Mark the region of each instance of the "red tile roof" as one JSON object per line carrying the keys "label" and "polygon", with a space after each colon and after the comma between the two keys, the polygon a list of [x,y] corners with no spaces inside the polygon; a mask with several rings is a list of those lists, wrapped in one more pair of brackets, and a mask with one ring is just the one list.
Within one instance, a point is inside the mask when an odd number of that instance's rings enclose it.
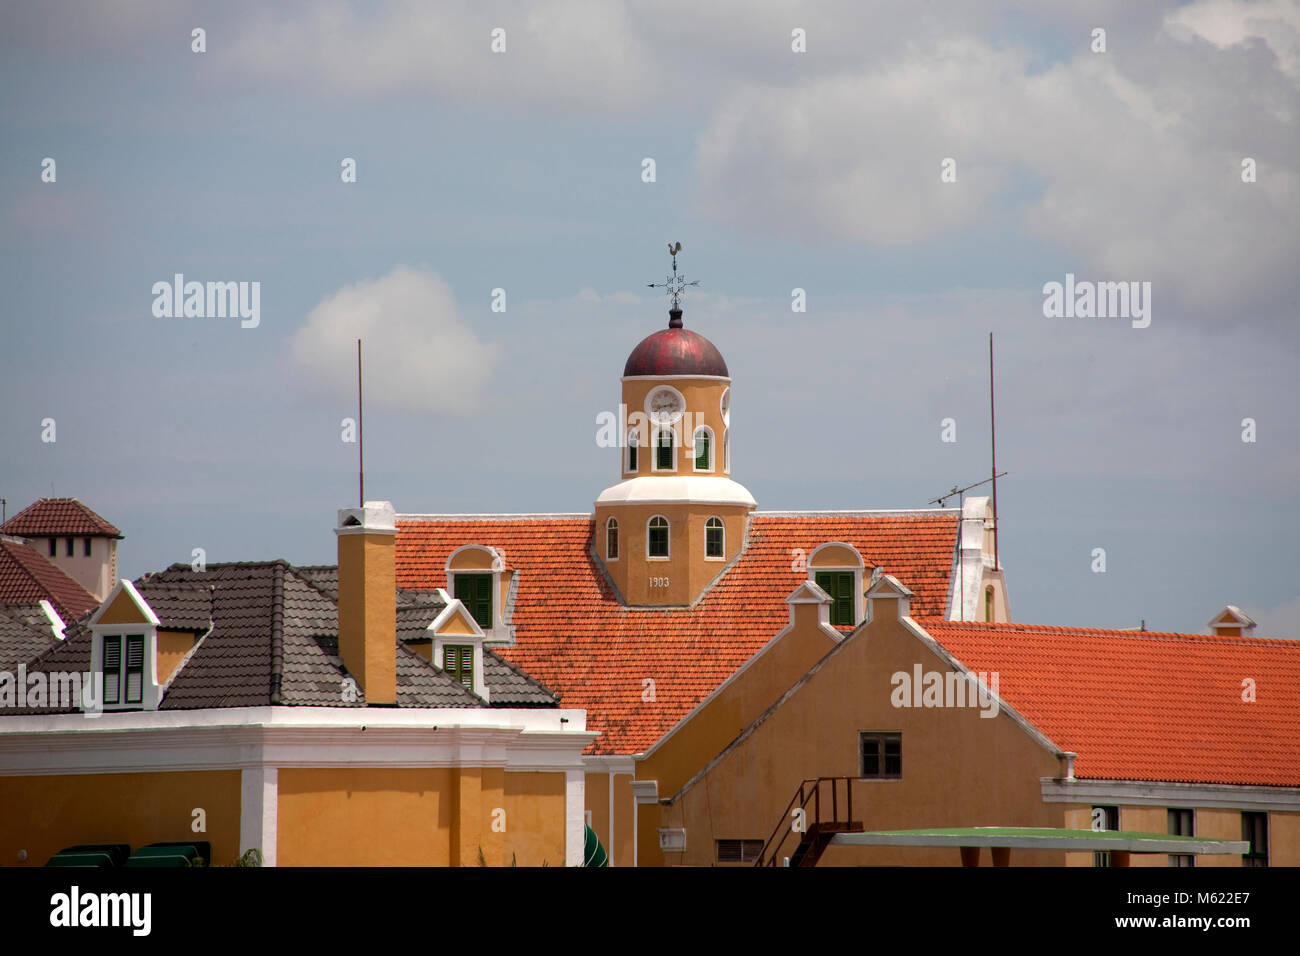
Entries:
{"label": "red tile roof", "polygon": [[0,526],[0,533],[24,537],[55,535],[108,536],[119,538],[124,537],[118,529],[75,498],[42,498],[22,510]]}
{"label": "red tile roof", "polygon": [[[578,516],[399,516],[397,546],[397,585],[408,589],[446,587],[445,561],[451,550],[470,543],[503,549],[509,567],[517,569],[518,587],[512,617],[517,643],[498,652],[562,696],[561,706],[587,709],[587,726],[602,733],[591,749],[597,753],[630,754],[644,752],[789,622],[785,598],[807,574],[792,569],[794,548],[809,552],[826,541],[842,541],[855,545],[869,567],[881,565],[915,591],[914,613],[942,614],[946,605],[958,523],[955,513],[754,515],[749,545],[734,567],[691,609],[630,609],[620,605],[590,554],[593,520]],[[642,701],[646,677],[655,680],[655,701]]]}
{"label": "red tile roof", "polygon": [[10,539],[0,539],[0,604],[34,603],[44,599],[52,603],[66,623],[70,623],[98,605],[98,601],[76,581],[29,546]]}
{"label": "red tile roof", "polygon": [[[1084,778],[1300,786],[1300,641],[1005,624],[991,625],[918,619],[923,628],[971,670],[998,673],[1000,695],[1064,750],[1078,753],[1075,775]],[[1257,699],[1251,704],[1242,700],[1244,678],[1254,679]]]}

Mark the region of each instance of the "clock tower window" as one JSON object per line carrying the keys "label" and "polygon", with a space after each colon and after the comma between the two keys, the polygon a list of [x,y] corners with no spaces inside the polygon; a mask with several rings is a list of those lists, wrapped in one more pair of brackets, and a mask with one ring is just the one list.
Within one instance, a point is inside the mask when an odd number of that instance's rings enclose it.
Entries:
{"label": "clock tower window", "polygon": [[649,558],[667,559],[669,555],[669,522],[664,516],[656,515],[650,519],[647,525],[647,554]]}
{"label": "clock tower window", "polygon": [[606,530],[606,560],[612,561],[618,559],[618,521],[611,516],[607,521]]}
{"label": "clock tower window", "polygon": [[711,559],[722,559],[725,555],[725,529],[723,521],[718,517],[709,517],[705,524],[705,557]]}
{"label": "clock tower window", "polygon": [[626,471],[630,473],[635,473],[638,469],[638,430],[635,428],[629,428],[627,435],[627,460]]}
{"label": "clock tower window", "polygon": [[713,438],[711,430],[706,426],[701,426],[694,432],[694,470],[698,472],[708,472],[713,470]]}
{"label": "clock tower window", "polygon": [[655,443],[655,471],[676,471],[675,448],[675,433],[671,427],[663,427],[657,431]]}

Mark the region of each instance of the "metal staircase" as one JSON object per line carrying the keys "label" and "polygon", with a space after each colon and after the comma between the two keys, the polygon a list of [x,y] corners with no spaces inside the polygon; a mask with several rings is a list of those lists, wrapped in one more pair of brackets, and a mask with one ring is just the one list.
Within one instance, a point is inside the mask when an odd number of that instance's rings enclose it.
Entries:
{"label": "metal staircase", "polygon": [[[835,835],[839,833],[864,831],[864,823],[853,819],[852,788],[853,777],[820,777],[802,781],[786,808],[780,820],[755,861],[754,866],[771,866],[814,867]],[[829,791],[829,799],[823,802],[823,791]],[[830,815],[823,817],[823,803]]]}

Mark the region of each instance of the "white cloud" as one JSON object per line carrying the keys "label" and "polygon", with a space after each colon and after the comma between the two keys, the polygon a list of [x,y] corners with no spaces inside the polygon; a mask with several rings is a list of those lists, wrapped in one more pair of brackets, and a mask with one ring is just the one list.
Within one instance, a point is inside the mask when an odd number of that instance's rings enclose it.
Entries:
{"label": "white cloud", "polygon": [[[1042,71],[1029,52],[969,38],[954,38],[906,48],[892,59],[792,85],[750,89],[727,96],[698,140],[699,199],[711,213],[744,229],[823,240],[905,245],[942,238],[1018,207],[1023,228],[1078,258],[1076,273],[1093,272],[1096,278],[1150,280],[1158,300],[1221,315],[1292,302],[1297,289],[1293,263],[1300,258],[1300,185],[1290,159],[1300,146],[1293,108],[1298,85],[1268,57],[1220,51],[1183,30],[1166,29],[1150,35],[1125,34],[1123,54],[1086,51]],[[1258,183],[1242,183],[1239,166],[1246,155],[1258,162]],[[940,162],[947,156],[957,160],[957,183],[940,183]],[[1238,25],[1251,36],[1255,19]],[[1012,186],[1026,197],[1012,200]]]}
{"label": "white cloud", "polygon": [[1300,638],[1300,596],[1289,601],[1281,603],[1268,610],[1249,614],[1256,622],[1255,636],[1266,638],[1287,638],[1296,639]]}
{"label": "white cloud", "polygon": [[366,403],[397,409],[466,415],[475,408],[501,356],[501,345],[483,342],[463,320],[448,286],[437,273],[400,265],[382,278],[365,280],[346,286],[322,300],[309,314],[290,341],[290,360],[303,379],[337,396],[356,393],[356,339],[363,339]]}
{"label": "white cloud", "polygon": [[1199,0],[1168,14],[1168,24],[1185,27],[1221,49],[1252,40],[1263,40],[1277,58],[1280,66],[1293,79],[1300,81],[1300,5],[1293,0],[1252,0],[1248,3],[1243,0]]}

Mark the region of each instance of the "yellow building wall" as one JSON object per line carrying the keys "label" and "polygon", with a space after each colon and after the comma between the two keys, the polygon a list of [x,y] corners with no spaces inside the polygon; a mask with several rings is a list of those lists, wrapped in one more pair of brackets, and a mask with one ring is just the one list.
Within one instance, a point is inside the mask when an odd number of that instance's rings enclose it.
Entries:
{"label": "yellow building wall", "polygon": [[500,865],[509,864],[511,854],[516,855],[518,866],[565,866],[565,807],[566,791],[564,773],[505,773],[505,808],[507,812],[507,827]]}
{"label": "yellow building wall", "polygon": [[1300,866],[1300,813],[1292,812],[1270,812],[1268,821],[1269,833],[1269,866]]}
{"label": "yellow building wall", "polygon": [[[662,827],[686,827],[686,852],[663,855],[667,864],[714,865],[717,838],[767,839],[801,781],[820,776],[852,776],[854,814],[870,830],[957,826],[1063,826],[1064,807],[1042,802],[1040,778],[1059,773],[1057,757],[1028,736],[1006,713],[983,719],[978,708],[893,708],[891,674],[920,662],[925,670],[947,671],[946,665],[895,620],[878,620],[854,635],[813,677],[672,805],[661,808]],[[822,858],[821,865],[959,865],[956,849],[832,847]],[[860,780],[859,731],[902,732],[902,778],[898,780]],[[1062,865],[1064,853],[1011,851],[1011,865]],[[644,861],[649,840],[656,836],[646,828],[641,848]],[[787,854],[798,841],[787,842]]]}
{"label": "yellow building wall", "polygon": [[[76,844],[128,843],[133,850],[150,843],[193,839],[211,842],[214,862],[229,863],[239,856],[241,773],[237,770],[222,771],[59,775],[0,778],[0,865],[42,866],[57,851]],[[194,832],[195,808],[205,811],[205,832]],[[28,852],[26,861],[17,860],[20,849]]]}
{"label": "yellow building wall", "polygon": [[278,772],[277,861],[280,866],[445,866],[451,863],[450,844],[454,818],[452,792],[453,770],[444,768],[389,769],[371,768],[284,768]]}
{"label": "yellow building wall", "polygon": [[157,632],[157,674],[159,685],[165,684],[186,655],[195,646],[196,636],[193,632],[164,630],[160,629]]}
{"label": "yellow building wall", "polygon": [[678,728],[638,765],[637,778],[658,780],[660,796],[671,796],[835,646],[835,641],[818,626],[818,604],[795,604],[795,625],[750,662],[743,673],[724,687],[685,725]]}
{"label": "yellow building wall", "polygon": [[509,866],[513,854],[518,866],[564,865],[565,786],[563,773],[509,773],[500,768],[427,768],[395,769],[363,768],[311,768],[279,770],[278,863],[287,866],[478,866],[480,849],[488,866]]}

